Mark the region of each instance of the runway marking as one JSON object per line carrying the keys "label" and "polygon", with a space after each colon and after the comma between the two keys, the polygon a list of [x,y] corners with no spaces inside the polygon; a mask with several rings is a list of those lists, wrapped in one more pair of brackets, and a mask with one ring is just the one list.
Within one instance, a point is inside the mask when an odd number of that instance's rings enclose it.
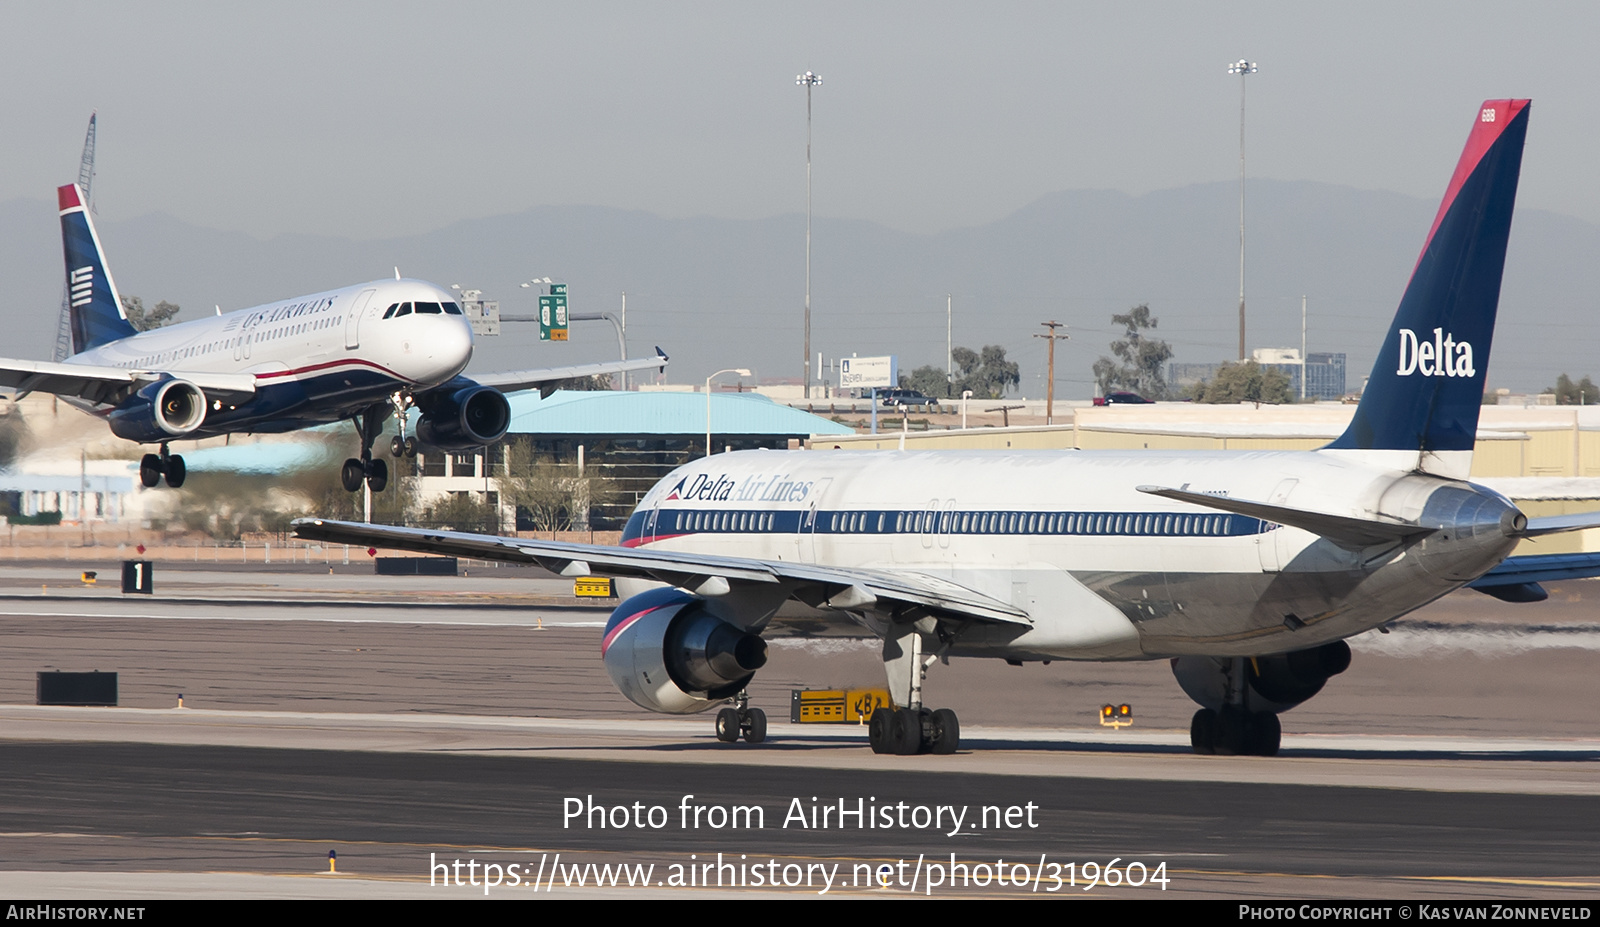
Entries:
{"label": "runway marking", "polygon": [[1404,876],[1408,880],[1498,884],[1538,887],[1582,888],[1600,888],[1600,881],[1584,882],[1504,877],[1426,876]]}

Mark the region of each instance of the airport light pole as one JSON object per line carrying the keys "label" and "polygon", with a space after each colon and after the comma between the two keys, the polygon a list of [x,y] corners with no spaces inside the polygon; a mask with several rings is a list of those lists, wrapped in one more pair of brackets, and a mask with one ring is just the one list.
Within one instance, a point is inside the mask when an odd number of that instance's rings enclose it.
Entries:
{"label": "airport light pole", "polygon": [[715,372],[706,378],[706,456],[708,457],[712,454],[711,437],[711,385],[714,378],[725,373],[736,373],[743,377],[751,376],[751,370],[744,368],[728,368]]}
{"label": "airport light pole", "polygon": [[811,398],[811,314],[810,299],[811,255],[812,192],[811,146],[812,118],[812,88],[822,84],[821,77],[808,70],[803,75],[797,75],[796,84],[806,87],[807,111],[806,157],[807,194],[806,248],[803,363],[804,371],[804,398]]}
{"label": "airport light pole", "polygon": [[1245,313],[1245,83],[1245,77],[1258,71],[1256,64],[1243,58],[1229,65],[1227,73],[1231,75],[1237,74],[1240,78],[1241,103],[1240,118],[1240,180],[1239,193],[1240,215],[1239,255],[1239,339],[1238,352],[1241,363],[1246,359]]}

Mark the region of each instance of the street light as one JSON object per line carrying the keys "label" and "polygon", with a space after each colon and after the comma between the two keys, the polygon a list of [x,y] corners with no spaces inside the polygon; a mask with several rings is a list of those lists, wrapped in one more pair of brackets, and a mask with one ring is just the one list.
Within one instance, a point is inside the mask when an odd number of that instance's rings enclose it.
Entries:
{"label": "street light", "polygon": [[811,318],[810,295],[811,260],[812,188],[811,154],[812,88],[822,84],[821,77],[809,70],[801,75],[797,75],[796,84],[806,87],[807,109],[806,170],[807,176],[806,268],[805,291],[803,365],[804,371],[804,397],[810,399],[811,345]]}
{"label": "street light", "polygon": [[706,457],[711,456],[711,383],[714,378],[725,373],[736,373],[743,377],[751,376],[751,370],[744,368],[730,368],[716,371],[706,379]]}
{"label": "street light", "polygon": [[1245,321],[1245,120],[1245,77],[1258,71],[1257,64],[1243,59],[1229,65],[1227,73],[1231,75],[1237,74],[1240,78],[1241,103],[1240,124],[1240,190],[1239,194],[1240,210],[1239,308],[1239,359],[1242,363],[1246,358]]}

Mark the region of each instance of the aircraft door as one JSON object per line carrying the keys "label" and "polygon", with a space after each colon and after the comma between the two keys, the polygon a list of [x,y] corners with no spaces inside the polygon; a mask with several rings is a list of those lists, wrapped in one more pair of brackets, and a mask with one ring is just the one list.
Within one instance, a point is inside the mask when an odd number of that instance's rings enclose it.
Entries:
{"label": "aircraft door", "polygon": [[937,535],[938,545],[940,549],[948,550],[951,545],[951,537],[956,528],[956,503],[954,499],[947,499],[944,504],[943,511],[939,512],[937,527]]}
{"label": "aircraft door", "polygon": [[940,514],[939,499],[930,499],[921,517],[920,531],[922,548],[931,550],[935,542]]}
{"label": "aircraft door", "polygon": [[798,559],[802,562],[812,563],[817,562],[816,528],[820,513],[820,505],[832,478],[828,477],[817,481],[811,494],[808,506],[801,514],[797,534]]}
{"label": "aircraft door", "polygon": [[376,289],[368,289],[362,291],[351,304],[346,320],[345,331],[345,349],[354,349],[359,347],[359,327],[361,318],[369,302],[376,293]]}

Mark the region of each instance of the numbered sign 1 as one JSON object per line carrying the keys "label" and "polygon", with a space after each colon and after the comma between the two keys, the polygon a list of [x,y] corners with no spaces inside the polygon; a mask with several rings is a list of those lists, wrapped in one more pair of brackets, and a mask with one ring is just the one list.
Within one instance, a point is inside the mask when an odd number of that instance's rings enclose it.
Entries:
{"label": "numbered sign 1", "polygon": [[153,594],[153,580],[152,563],[147,560],[128,560],[123,562],[122,569],[122,593]]}

